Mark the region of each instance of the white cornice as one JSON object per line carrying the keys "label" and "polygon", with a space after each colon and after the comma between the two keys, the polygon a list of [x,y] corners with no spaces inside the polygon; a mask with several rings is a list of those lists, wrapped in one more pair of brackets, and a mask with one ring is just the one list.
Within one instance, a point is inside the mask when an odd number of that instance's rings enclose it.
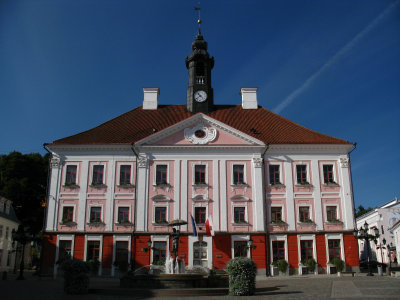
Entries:
{"label": "white cornice", "polygon": [[131,149],[131,145],[127,144],[121,145],[59,145],[54,144],[46,146],[51,150],[51,151],[56,153],[63,152],[71,152],[88,151],[107,152],[122,151],[120,152],[127,151],[132,151]]}
{"label": "white cornice", "polygon": [[184,151],[188,150],[205,151],[203,150],[214,151],[219,151],[234,150],[247,151],[252,153],[257,152],[263,151],[265,148],[265,146],[245,145],[238,146],[234,145],[217,145],[213,146],[205,145],[175,145],[177,146],[171,145],[172,146],[166,145],[153,145],[155,146],[147,145],[136,147],[139,151],[150,151],[171,150]]}
{"label": "white cornice", "polygon": [[287,152],[324,152],[324,153],[328,152],[338,154],[346,154],[350,150],[353,145],[351,144],[273,144],[268,147],[267,153],[270,152],[278,153]]}

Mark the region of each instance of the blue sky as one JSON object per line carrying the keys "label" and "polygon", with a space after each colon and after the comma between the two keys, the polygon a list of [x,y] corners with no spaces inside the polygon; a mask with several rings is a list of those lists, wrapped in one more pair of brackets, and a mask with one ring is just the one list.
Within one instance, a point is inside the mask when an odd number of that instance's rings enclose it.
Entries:
{"label": "blue sky", "polygon": [[[239,92],[241,87],[259,87],[259,104],[311,129],[357,143],[357,148],[351,155],[356,206],[378,206],[400,195],[400,0],[342,0],[290,1],[240,0],[202,1],[202,32],[209,45],[209,53],[216,58],[213,73],[213,83],[215,104],[239,104],[241,100]],[[197,29],[195,6],[197,1],[149,0],[145,1],[121,0],[2,0],[0,4],[0,127],[0,154],[6,154],[14,150],[24,153],[39,152],[43,154],[42,144],[89,129],[140,105],[143,99],[142,87],[161,87],[160,104],[185,104],[188,78],[184,60],[190,51]]]}

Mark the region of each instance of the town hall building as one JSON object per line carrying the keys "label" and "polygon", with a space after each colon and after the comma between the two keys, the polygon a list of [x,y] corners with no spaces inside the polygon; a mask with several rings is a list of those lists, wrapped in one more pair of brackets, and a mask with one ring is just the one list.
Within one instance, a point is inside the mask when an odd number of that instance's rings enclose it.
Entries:
{"label": "town hall building", "polygon": [[[43,262],[43,272],[56,273],[61,258],[67,255],[85,261],[97,259],[99,263],[99,275],[116,275],[119,261],[125,261],[134,269],[164,261],[172,252],[172,221],[180,220],[188,223],[180,226],[178,257],[185,262],[186,268],[201,266],[210,269],[224,269],[229,260],[238,256],[250,257],[255,261],[259,274],[274,274],[272,262],[284,258],[289,264],[290,274],[302,274],[305,270],[301,260],[314,258],[317,263],[316,274],[330,273],[330,259],[337,257],[345,261],[346,268],[356,270],[358,266],[358,245],[353,233],[355,223],[349,152],[355,147],[353,143],[310,130],[270,111],[258,105],[257,88],[249,87],[241,89],[242,104],[215,105],[211,74],[215,61],[207,52],[207,43],[199,30],[186,61],[188,80],[186,105],[159,105],[159,88],[144,88],[144,104],[92,129],[45,144],[51,154],[51,169],[48,193]],[[206,234],[207,220],[211,221],[214,235]],[[197,235],[193,234],[191,215],[194,219]]]}

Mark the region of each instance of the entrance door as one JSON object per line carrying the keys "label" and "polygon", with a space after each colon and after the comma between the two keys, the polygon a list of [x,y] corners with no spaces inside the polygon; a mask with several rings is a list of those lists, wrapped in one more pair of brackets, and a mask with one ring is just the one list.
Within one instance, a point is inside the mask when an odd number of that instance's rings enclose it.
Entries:
{"label": "entrance door", "polygon": [[194,250],[193,257],[193,266],[199,266],[208,267],[208,261],[207,246],[207,242],[202,241],[198,241],[193,243],[193,252]]}

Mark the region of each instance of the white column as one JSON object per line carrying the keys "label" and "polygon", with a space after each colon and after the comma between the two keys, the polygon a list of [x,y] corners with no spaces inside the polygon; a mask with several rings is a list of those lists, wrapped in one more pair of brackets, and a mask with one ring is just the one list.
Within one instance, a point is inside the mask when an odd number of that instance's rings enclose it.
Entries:
{"label": "white column", "polygon": [[[185,160],[182,160],[182,166],[181,187],[181,218],[182,220],[190,221],[188,220],[187,220],[188,212],[188,164],[187,159],[183,159]],[[187,225],[183,225],[182,227],[181,225],[181,231],[187,231]]]}
{"label": "white column", "polygon": [[264,189],[263,162],[263,159],[260,157],[253,157],[252,162],[252,177],[253,185],[252,189],[253,199],[253,231],[265,231],[265,222]]}
{"label": "white column", "polygon": [[220,214],[221,218],[220,222],[221,226],[220,230],[223,231],[227,231],[227,222],[228,224],[227,215],[227,190],[226,192],[227,184],[227,179],[226,160],[222,159],[223,160],[220,160],[220,196],[220,201],[221,205],[220,210]]}
{"label": "white column", "polygon": [[218,177],[219,171],[219,167],[218,160],[214,159],[216,160],[213,160],[213,214],[214,230],[219,232],[220,228],[220,211],[219,190],[219,175]]}
{"label": "white column", "polygon": [[295,214],[294,195],[293,190],[292,169],[292,165],[290,160],[289,160],[285,162],[284,161],[285,174],[286,194],[287,216],[288,230],[295,230],[295,225],[296,223]]}
{"label": "white column", "polygon": [[320,186],[319,171],[318,160],[312,158],[311,163],[313,190],[314,205],[315,215],[316,230],[323,230],[323,215],[322,206],[321,193]]}
{"label": "white column", "polygon": [[148,184],[149,180],[148,175],[148,157],[143,154],[139,154],[139,157],[137,161],[138,166],[137,183],[137,193],[135,218],[136,222],[136,231],[147,231],[148,206],[147,196],[148,192]]}
{"label": "white column", "polygon": [[57,210],[58,212],[57,205],[59,196],[58,194],[60,181],[61,169],[61,160],[57,157],[53,157],[50,162],[51,169],[50,170],[51,174],[51,178],[49,191],[47,202],[47,213],[46,230],[51,231],[56,230],[57,226]]}
{"label": "white column", "polygon": [[78,231],[82,231],[85,229],[86,213],[87,192],[87,188],[89,175],[89,160],[84,160],[86,161],[82,161],[81,168],[81,173],[80,190],[79,195],[78,214],[78,218],[77,227]]}
{"label": "white column", "polygon": [[180,165],[181,167],[181,161],[177,159],[174,163],[174,219],[180,219],[180,211],[179,213],[180,205],[180,182],[180,175],[181,170]]}
{"label": "white column", "polygon": [[354,223],[354,215],[353,200],[351,190],[351,186],[350,169],[349,160],[347,154],[340,157],[339,171],[340,173],[341,199],[342,203],[342,210],[344,226],[344,229],[353,229]]}
{"label": "white column", "polygon": [[106,218],[106,231],[111,231],[113,230],[114,216],[114,197],[115,175],[115,161],[113,158],[108,164],[109,167],[107,177],[108,175],[108,186],[106,196],[106,207],[107,211]]}

